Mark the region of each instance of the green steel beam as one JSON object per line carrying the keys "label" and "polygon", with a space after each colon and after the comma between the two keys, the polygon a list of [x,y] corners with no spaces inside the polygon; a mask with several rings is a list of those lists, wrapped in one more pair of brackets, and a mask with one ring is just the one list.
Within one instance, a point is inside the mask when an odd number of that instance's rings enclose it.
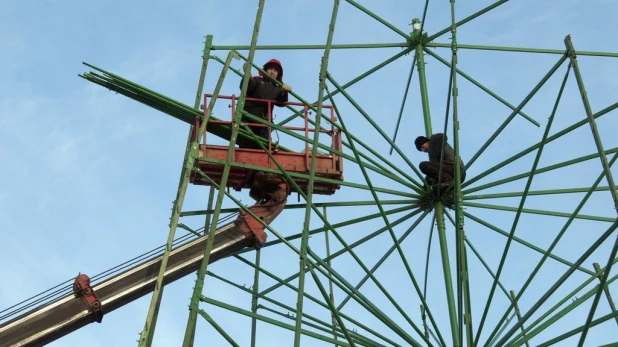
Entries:
{"label": "green steel beam", "polygon": [[[586,193],[591,189],[586,187],[587,188],[575,188],[559,189],[545,190],[529,191],[527,196],[550,195],[560,194],[581,193]],[[472,195],[468,195],[464,196],[464,200],[471,200],[492,199],[497,198],[518,197],[523,195],[523,192],[504,192],[506,193],[484,194]],[[596,187],[593,191],[597,192],[600,191],[608,191],[610,187],[604,186],[602,187]]]}
{"label": "green steel beam", "polygon": [[[550,346],[567,338],[575,335],[585,330],[585,326],[581,326],[557,337],[539,345],[538,347]],[[618,312],[614,313],[611,313],[603,316],[595,320],[590,322],[589,326],[595,326],[618,316]],[[618,343],[616,343],[610,345],[616,346]]]}
{"label": "green steel beam", "polygon": [[[517,154],[507,159],[478,175],[467,180],[463,185],[465,187],[475,182],[500,169],[531,152],[539,147],[540,143],[531,146]],[[589,118],[586,118],[558,132],[547,139],[546,144],[549,143],[578,128],[589,122]],[[594,118],[596,119],[618,108],[618,102],[617,102],[594,114]]]}
{"label": "green steel beam", "polygon": [[[206,35],[202,58],[202,66],[195,98],[194,103],[194,109],[199,111],[199,107],[201,103],[203,95],[203,88],[208,65],[209,62],[213,36],[211,35]],[[191,308],[198,308],[193,306],[193,299],[190,304],[189,315],[185,332],[189,330],[191,326],[195,327],[197,320],[197,312]],[[186,162],[190,152],[191,146],[191,139],[194,129],[194,125],[190,125],[183,162]],[[194,333],[190,336],[184,338],[183,343],[186,346],[193,346],[194,338]],[[209,202],[212,201],[213,189],[210,190]],[[209,222],[210,216],[207,214],[206,221],[207,225]],[[179,188],[182,181],[183,180],[179,179]],[[213,206],[209,203],[208,207],[209,209]],[[182,228],[182,223],[177,225]],[[208,224],[203,231],[207,230]],[[180,217],[182,217],[182,213],[180,213]],[[184,171],[184,165],[182,169]]]}
{"label": "green steel beam", "polygon": [[[348,44],[332,44],[330,49],[355,49],[378,48],[405,48],[410,45],[406,42],[394,42],[390,43],[382,43],[364,44],[360,43]],[[254,48],[257,50],[298,50],[325,49],[327,45],[321,44],[306,44],[302,45],[258,45]],[[250,48],[250,46],[244,45],[216,45],[212,46],[212,50],[246,50]]]}
{"label": "green steel beam", "polygon": [[420,178],[423,183],[425,183],[424,177],[416,167],[410,161],[400,148],[394,144],[386,134],[379,126],[356,102],[346,91],[342,89],[342,86],[337,83],[334,79],[331,74],[327,74],[327,77],[329,80],[343,95],[357,110],[374,128],[397,152],[401,157],[416,174]]}
{"label": "green steel beam", "polygon": [[436,219],[438,228],[438,232],[443,269],[444,281],[450,321],[452,337],[453,341],[452,342],[453,346],[460,346],[457,316],[457,310],[455,304],[450,263],[449,259],[446,235],[446,230],[444,220],[444,208],[441,202],[437,202],[434,207],[436,215]]}
{"label": "green steel beam", "polygon": [[532,98],[559,68],[564,62],[567,58],[566,54],[564,54],[545,75],[540,82],[536,84],[534,88],[528,94],[511,114],[507,118],[490,137],[485,143],[473,156],[467,163],[466,167],[468,170],[471,166],[488,147],[499,135],[510,123],[512,120],[519,112]]}
{"label": "green steel beam", "polygon": [[423,45],[421,41],[422,32],[420,30],[420,20],[417,18],[413,18],[413,27],[419,29],[414,29],[414,35],[419,38],[418,43],[415,47],[415,57],[417,61],[417,67],[419,78],[420,91],[421,95],[421,100],[425,130],[425,136],[431,137],[432,133],[431,118],[427,86],[427,82],[425,70],[425,64],[423,50]]}
{"label": "green steel beam", "polygon": [[[395,144],[400,124],[403,114],[411,82],[414,70],[417,61],[416,54],[413,58],[404,93],[402,101],[398,118],[396,124],[392,140]],[[392,145],[389,154],[392,155],[393,149]]]}
{"label": "green steel beam", "polygon": [[[456,72],[467,80],[497,100],[512,110],[517,108],[511,104],[489,89],[458,68],[457,67]],[[450,68],[453,65],[434,52],[426,47],[423,51],[430,55],[443,64]],[[538,127],[540,124],[525,113],[523,111],[519,110],[518,114],[530,122]],[[462,47],[458,44],[458,48]]]}
{"label": "green steel beam", "polygon": [[[545,329],[556,323],[560,319],[566,316],[570,312],[588,300],[595,292],[597,288],[591,288],[588,292],[581,296],[576,297],[577,294],[589,285],[602,274],[604,268],[601,271],[592,275],[578,287],[573,290],[538,318],[529,326],[527,339],[530,339],[537,335]],[[520,339],[524,336],[520,333],[508,343],[509,346],[515,343],[524,344]],[[548,317],[563,305],[571,300],[571,303],[547,320],[544,320]],[[618,279],[618,274],[607,282],[608,285]],[[538,325],[540,325],[533,330],[531,330]],[[614,263],[618,262],[617,258]]]}
{"label": "green steel beam", "polygon": [[[458,44],[458,47],[462,49],[482,50],[511,52],[532,53],[555,54],[564,54],[564,50],[554,49],[546,49],[532,48],[516,47],[494,46],[477,45],[465,44]],[[600,57],[618,57],[618,53],[610,52],[582,51],[577,51],[577,55]],[[450,48],[450,43],[432,43],[434,42],[425,44],[426,47],[439,48]]]}
{"label": "green steel beam", "polygon": [[[360,293],[353,288],[347,281],[343,280],[343,285],[338,282],[336,283],[342,290],[356,293],[355,299],[361,306],[365,307],[379,319],[405,340],[416,347],[421,345],[392,321],[392,320]],[[267,230],[274,235],[296,253],[300,255],[300,250],[293,245],[275,230],[256,216],[254,213],[244,206],[238,200],[224,190],[224,194],[240,207],[246,213],[257,220],[261,224],[263,228]],[[358,263],[366,269],[360,260],[347,245],[333,227],[326,221],[318,210],[314,210],[316,213],[344,246],[353,256]],[[196,172],[208,181],[219,190],[220,186],[198,168]],[[327,271],[335,275],[340,280],[342,278],[331,268],[326,266]],[[389,294],[385,292],[392,304],[402,312],[398,304],[392,300]],[[281,168],[280,164],[276,161],[270,152],[266,152],[276,165]],[[308,264],[316,268],[315,264],[311,260],[307,259]],[[283,174],[289,182],[290,178],[284,170]],[[318,258],[318,262],[323,266],[325,266],[322,260]],[[418,329],[409,318],[408,319],[414,328]],[[293,180],[290,182],[298,189],[298,187]],[[259,143],[264,151],[264,144]],[[299,190],[300,194],[305,197],[303,192]],[[401,313],[406,317],[405,312]],[[326,270],[319,269],[321,272]],[[379,282],[375,283],[380,286]],[[257,135],[253,134],[254,138]]]}
{"label": "green steel beam", "polygon": [[215,328],[230,345],[235,347],[239,347],[240,345],[234,341],[232,337],[228,334],[226,333],[224,329],[217,324],[215,320],[202,309],[201,308],[198,312],[201,316]]}
{"label": "green steel beam", "polygon": [[[510,292],[510,296],[512,301],[512,304],[515,310],[515,314],[517,317],[519,322],[520,321],[522,320],[521,315],[517,301],[515,293],[511,290]],[[523,336],[525,340],[526,338],[526,331],[523,326],[523,323],[521,327],[522,335]],[[529,343],[526,339],[526,343],[525,341],[527,347],[530,347]]]}
{"label": "green steel beam", "polygon": [[[349,247],[353,249],[362,244],[370,240],[386,231],[387,227],[385,226],[349,245]],[[407,214],[392,223],[393,227],[411,218],[421,212],[418,208],[415,211]],[[345,248],[326,257],[324,260],[329,264],[331,260],[341,255],[346,253]],[[276,284],[261,292],[265,294],[279,288],[282,284]],[[299,273],[292,275],[285,279],[285,282],[290,282],[298,277]],[[336,224],[332,227],[337,228],[351,224],[347,222]],[[329,230],[327,226],[322,227],[313,231],[322,231],[326,232]],[[367,220],[363,217],[361,218],[357,218],[354,224]],[[372,219],[381,217],[381,213],[377,213],[371,216]],[[299,234],[288,237],[288,241],[294,238],[300,238]],[[421,218],[422,219],[426,214],[425,212]],[[391,214],[390,210],[387,214]],[[270,245],[267,242],[266,246]]]}
{"label": "green steel beam", "polygon": [[583,329],[578,345],[580,347],[584,345],[586,337],[593,320],[595,312],[601,297],[606,287],[610,272],[618,251],[618,238],[617,236],[613,247],[609,257],[607,265],[601,278],[600,279],[600,283],[596,291],[595,296]]}
{"label": "green steel beam", "polygon": [[[334,303],[335,301],[334,296],[334,292],[332,275],[329,272],[328,276],[329,282],[329,299]],[[328,230],[325,230],[324,236],[325,238],[325,246],[326,250],[327,258],[329,258],[331,254],[330,249],[330,244]],[[333,313],[331,313],[331,317],[333,329],[333,334],[335,339],[337,339],[336,332],[335,334],[336,321],[335,317]],[[327,208],[323,206],[323,214],[325,218],[328,218],[327,213]],[[332,266],[330,259],[327,259],[327,265]],[[323,226],[326,228],[326,225]]]}
{"label": "green steel beam", "polygon": [[[373,330],[352,318],[340,312],[340,315],[348,321],[353,324],[386,342],[394,346],[399,346],[398,344]],[[283,286],[284,286],[293,291],[297,291],[297,288],[288,283],[287,281],[280,278],[262,268],[257,269],[265,275],[271,278]],[[289,311],[293,311],[293,309],[275,300],[268,297],[264,294],[259,294],[259,297],[265,300],[285,308]],[[306,293],[305,292],[305,297],[315,303],[324,308],[328,309],[328,306],[324,303],[316,298]],[[235,257],[247,265],[255,268],[256,265],[239,256]],[[239,289],[246,290],[244,287],[230,282],[233,286],[238,286]],[[221,277],[221,281],[229,281]],[[310,317],[310,316],[303,312],[304,316]]]}
{"label": "green steel beam", "polygon": [[[464,206],[504,211],[517,212],[518,208],[506,206],[485,204],[475,203],[469,202],[464,204]],[[550,211],[544,210],[523,208],[520,212],[525,213],[543,215],[555,216],[560,217],[570,218],[572,214],[561,212]],[[588,215],[580,214],[576,214],[573,218],[580,219],[607,222],[611,223],[615,221],[615,218]]]}
{"label": "green steel beam", "polygon": [[[258,308],[259,281],[261,253],[261,249],[256,249],[255,267],[254,276],[254,282],[252,288],[251,287],[252,293],[252,307],[251,311],[256,315]],[[252,320],[251,331],[251,347],[255,347],[256,343],[257,327],[257,318],[253,316]]]}
{"label": "green steel beam", "polygon": [[[198,296],[202,291],[204,283],[204,278],[207,264],[212,246],[212,242],[210,239],[206,246],[204,259],[197,273],[197,278],[189,307],[189,317],[183,341],[183,346],[192,346],[194,340],[199,302]],[[219,78],[212,97],[209,102],[208,109],[197,135],[191,147],[191,166],[186,166],[185,170],[191,172],[195,155],[201,136],[204,132],[208,121],[217,100],[217,98],[226,76],[227,69],[223,69]],[[213,225],[208,225],[210,230],[215,229],[218,219],[218,215],[215,210],[215,217]],[[233,53],[229,53],[225,64],[229,65],[233,57]],[[209,200],[211,203],[214,194],[212,188]],[[178,206],[178,219],[180,216],[180,210],[183,206]],[[214,239],[212,232],[208,237]],[[162,265],[162,275],[165,271]],[[210,223],[209,219],[206,224]],[[204,232],[209,229],[204,229]]]}
{"label": "green steel beam", "polygon": [[[500,0],[463,19],[454,24],[458,27],[467,23],[476,18],[505,3],[510,0]],[[452,29],[452,25],[449,26],[432,35],[428,37],[426,41],[426,45],[430,42],[446,33],[450,32]]]}
{"label": "green steel beam", "polygon": [[[250,311],[242,309],[232,305],[203,296],[201,296],[201,300],[206,303],[223,308],[232,312],[238,313],[251,318],[255,317],[259,320],[282,328],[290,330],[296,332],[294,325],[287,324],[266,316],[255,314]],[[347,343],[342,341],[338,341],[331,338],[327,336],[321,335],[312,331],[304,329],[300,329],[302,334],[308,336],[327,342],[339,345],[340,346],[351,346]]]}
{"label": "green steel beam", "polygon": [[385,20],[370,11],[359,4],[352,0],[344,0],[347,2],[379,22],[400,35],[407,40],[410,39],[410,36],[404,32],[394,26]]}
{"label": "green steel beam", "polygon": [[[607,284],[604,288],[605,295],[612,312],[616,312],[617,310],[614,302],[611,296],[608,285],[607,287]],[[597,263],[593,263],[594,268],[597,273],[600,273],[601,271],[600,265]],[[618,324],[618,317],[614,318]]]}
{"label": "green steel beam", "polygon": [[[467,194],[496,186],[515,181],[520,179],[525,178],[531,175],[536,175],[554,170],[576,164],[599,157],[597,153],[588,155],[566,161],[548,166],[540,169],[538,169],[533,172],[531,171],[524,173],[512,176],[482,185],[472,188],[470,188],[464,191],[464,194]],[[618,147],[605,150],[605,154],[610,154],[618,152]]]}
{"label": "green steel beam", "polygon": [[506,332],[502,339],[497,342],[497,346],[503,346],[507,341],[520,327],[523,324],[537,311],[539,307],[543,305],[547,300],[572,274],[604,241],[612,234],[618,226],[618,220],[617,220],[599,237],[587,251],[583,253],[580,257],[554,285],[545,293],[542,296],[529,310],[522,318],[522,320],[514,325],[511,329]]}
{"label": "green steel beam", "polygon": [[[498,268],[496,275],[496,279],[493,283],[490,291],[489,298],[486,304],[475,339],[475,345],[478,344],[483,326],[489,310],[497,284],[497,279],[499,279],[503,269],[513,237],[515,234],[519,220],[524,209],[526,199],[534,178],[532,173],[528,178],[524,189],[524,193],[521,198],[509,234]],[[530,172],[536,172],[537,168],[545,146],[546,141],[548,137],[559,105],[567,82],[570,70],[570,65],[566,72],[556,98],[553,109],[543,134],[540,142],[541,144],[538,149]],[[516,308],[517,299],[512,301],[512,306]],[[492,340],[493,336],[489,336],[488,340]]]}
{"label": "green steel beam", "polygon": [[[383,216],[383,219],[386,227],[402,262],[414,287],[426,308],[431,321],[437,332],[438,328],[433,316],[429,310],[425,301],[421,294],[420,288],[412,272],[412,271],[398,240],[389,221],[387,216],[374,189],[372,182],[364,168],[360,167],[361,171],[373,197],[376,205]],[[336,114],[340,121],[344,134],[348,134],[347,127],[345,126],[345,122],[333,99],[332,101]],[[348,139],[352,150],[357,160],[360,160],[358,153],[353,140]],[[337,310],[341,309],[342,305],[340,305]],[[374,273],[371,270],[368,275]],[[326,90],[328,93],[328,89],[326,86]],[[391,254],[388,251],[387,254]]]}
{"label": "green steel beam", "polygon": [[[592,133],[605,174],[614,203],[614,208],[618,211],[618,192],[616,192],[616,186],[606,157],[596,123],[595,118],[588,99],[580,69],[578,63],[575,50],[572,43],[570,35],[565,38],[565,42],[570,60],[577,82],[578,87],[580,91],[581,96]],[[585,328],[583,337],[587,331]]]}
{"label": "green steel beam", "polygon": [[[303,235],[301,239],[300,257],[299,264],[300,271],[298,287],[297,306],[296,312],[297,318],[295,327],[294,346],[299,347],[300,344],[302,321],[300,317],[302,316],[304,294],[306,260],[309,243],[309,236],[310,220],[312,209],[313,189],[315,182],[316,158],[320,132],[316,130],[314,133],[311,154],[311,162],[309,172],[309,176],[305,198],[307,204],[305,212],[305,216],[303,224]],[[324,92],[330,52],[340,1],[334,0],[333,6],[326,44],[321,62],[321,67],[319,77],[319,87],[316,116],[315,128],[320,130],[320,122],[322,118],[322,112],[324,97]],[[347,340],[353,345],[351,338],[342,324]],[[338,317],[337,313],[333,313]],[[333,302],[330,302],[331,307]]]}
{"label": "green steel beam", "polygon": [[[574,264],[566,260],[536,246],[524,240],[517,237],[513,237],[513,240],[523,245],[544,255],[547,254],[551,258],[563,264],[568,266],[572,266]],[[507,232],[467,212],[464,212],[465,216],[474,221],[490,229],[495,231],[504,236],[508,236]],[[578,270],[593,276],[595,272],[582,267],[578,267]]]}

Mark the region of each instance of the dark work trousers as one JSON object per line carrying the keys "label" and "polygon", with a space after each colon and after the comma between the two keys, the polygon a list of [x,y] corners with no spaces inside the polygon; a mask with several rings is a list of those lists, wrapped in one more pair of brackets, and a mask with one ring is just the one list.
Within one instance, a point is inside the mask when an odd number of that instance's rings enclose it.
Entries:
{"label": "dark work trousers", "polygon": [[[421,172],[427,176],[426,179],[429,184],[434,184],[438,183],[438,180],[440,163],[424,161],[419,164],[419,168]],[[442,172],[441,181],[445,183],[450,183],[454,178],[454,166],[450,164],[442,164]],[[466,175],[464,170],[461,170],[461,182],[464,182]]]}
{"label": "dark work trousers", "polygon": [[[268,128],[266,127],[254,126],[249,125],[249,127],[253,133],[259,137],[264,138],[267,142],[268,140]],[[238,144],[240,148],[244,148],[261,149],[260,145],[252,141],[248,140],[249,141],[238,141]],[[253,121],[243,116],[242,118],[242,122],[246,123],[250,123]]]}

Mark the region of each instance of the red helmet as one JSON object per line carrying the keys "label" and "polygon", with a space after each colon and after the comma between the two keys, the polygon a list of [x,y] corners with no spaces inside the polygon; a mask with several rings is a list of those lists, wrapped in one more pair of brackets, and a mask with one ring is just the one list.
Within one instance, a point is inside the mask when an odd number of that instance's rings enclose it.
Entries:
{"label": "red helmet", "polygon": [[[278,70],[278,74],[277,79],[280,82],[282,82],[283,72],[282,64],[276,59],[271,59],[263,65],[263,70],[265,70],[268,68],[272,67]],[[264,76],[260,71],[260,76],[264,77]]]}

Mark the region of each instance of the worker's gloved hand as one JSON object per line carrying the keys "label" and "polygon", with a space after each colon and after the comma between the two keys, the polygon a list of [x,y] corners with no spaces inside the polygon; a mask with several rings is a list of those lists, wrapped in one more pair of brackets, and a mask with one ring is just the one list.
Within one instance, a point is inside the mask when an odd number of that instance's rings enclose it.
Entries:
{"label": "worker's gloved hand", "polygon": [[283,83],[281,87],[284,91],[288,92],[292,91],[292,87],[284,83],[284,85]]}

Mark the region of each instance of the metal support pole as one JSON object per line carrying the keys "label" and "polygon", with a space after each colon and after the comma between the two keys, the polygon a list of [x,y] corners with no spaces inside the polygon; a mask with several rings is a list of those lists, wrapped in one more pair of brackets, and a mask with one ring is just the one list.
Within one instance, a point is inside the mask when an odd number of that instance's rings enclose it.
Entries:
{"label": "metal support pole", "polygon": [[[177,191],[177,195],[172,208],[172,213],[168,238],[161,263],[161,266],[155,286],[144,328],[140,335],[138,346],[150,346],[152,342],[162,295],[163,291],[163,278],[174,238],[182,205],[193,163],[195,154],[192,148],[191,138],[193,130],[193,125],[189,130],[183,163]],[[194,109],[199,110],[200,101],[207,69],[212,43],[212,35],[207,35],[205,43],[202,64],[194,106]]]}
{"label": "metal support pole", "polygon": [[[301,240],[300,257],[300,271],[298,288],[299,288],[297,299],[297,307],[294,340],[294,347],[300,346],[302,322],[302,314],[304,294],[305,274],[305,270],[307,266],[307,254],[309,238],[310,219],[312,208],[313,189],[315,182],[316,156],[320,132],[315,130],[313,138],[311,154],[311,162],[308,181],[306,202],[307,204],[303,226],[303,235]],[[328,32],[326,46],[322,60],[321,69],[319,77],[319,91],[315,124],[315,128],[319,129],[322,116],[322,106],[324,98],[324,91],[328,66],[329,57],[339,5],[339,0],[335,0],[333,6],[332,14]]]}
{"label": "metal support pole", "polygon": [[456,347],[460,345],[458,328],[457,313],[454,296],[452,280],[450,263],[449,259],[444,218],[444,210],[442,202],[437,202],[435,205],[435,216],[437,223],[441,254],[442,260],[446,294],[452,335],[452,345]]}
{"label": "metal support pole", "polygon": [[[252,310],[253,314],[257,315],[258,305],[259,283],[260,266],[260,262],[261,250],[257,248],[256,253],[255,267],[254,276],[254,283],[252,289],[253,293],[252,298]],[[256,316],[252,317],[251,342],[251,346],[254,347],[256,346],[256,338],[257,320]]]}
{"label": "metal support pole", "polygon": [[417,63],[417,70],[418,70],[422,104],[425,128],[425,135],[429,138],[432,134],[431,118],[430,111],[425,68],[424,53],[423,51],[422,36],[420,19],[414,17],[413,22],[413,39],[418,40],[416,46],[415,51]]}
{"label": "metal support pole", "polygon": [[608,163],[598,131],[594,115],[590,105],[576,57],[576,53],[569,34],[565,39],[565,44],[567,48],[567,53],[570,59],[580,92],[589,123],[599,155],[606,177],[614,203],[614,208],[618,211],[618,194],[614,180],[610,169]]}
{"label": "metal support pole", "polygon": [[[325,238],[325,243],[327,258],[327,263],[329,267],[331,266],[330,251],[329,233],[325,224],[324,226],[325,230],[324,234]],[[334,303],[334,293],[332,275],[329,273],[328,277],[329,281],[329,296],[330,300]],[[337,336],[336,331],[337,323],[336,318],[333,312],[331,312],[331,318],[332,322],[334,339],[337,340]],[[326,207],[323,207],[323,215],[327,220],[327,211]]]}
{"label": "metal support pole", "polygon": [[[605,286],[603,289],[604,291],[609,304],[612,311],[614,314],[617,310],[615,304],[611,296],[608,286]],[[601,270],[600,265],[597,263],[593,263],[593,267],[598,274]],[[618,325],[618,317],[614,317],[617,323]],[[599,276],[599,281],[601,281],[601,279]]]}
{"label": "metal support pole", "polygon": [[[220,202],[216,207],[219,211],[215,210],[214,218],[210,226],[209,240],[206,243],[205,254],[197,274],[197,278],[192,295],[190,306],[190,313],[188,322],[183,341],[183,346],[192,346],[196,327],[196,314],[198,313],[199,297],[203,289],[205,276],[210,254],[214,240],[214,234],[211,230],[216,230],[216,227],[220,211]],[[224,68],[222,71],[208,106],[208,109],[197,134],[192,146],[193,159],[199,145],[200,138],[205,131],[208,122],[227,72],[227,68]],[[229,66],[233,57],[233,52],[228,54],[225,67]],[[213,193],[209,202],[210,206],[212,203],[212,199]],[[192,170],[193,165],[187,169]],[[210,223],[208,217],[206,223]],[[203,230],[205,234],[207,229]]]}
{"label": "metal support pole", "polygon": [[[510,292],[510,296],[512,301],[514,307],[516,317],[517,315],[518,321],[521,321],[521,314],[517,303],[517,299],[515,294],[514,291],[511,290]],[[521,327],[522,335],[525,339],[526,337],[526,333],[522,323]],[[529,347],[529,343],[530,342],[526,341],[526,346]]]}

